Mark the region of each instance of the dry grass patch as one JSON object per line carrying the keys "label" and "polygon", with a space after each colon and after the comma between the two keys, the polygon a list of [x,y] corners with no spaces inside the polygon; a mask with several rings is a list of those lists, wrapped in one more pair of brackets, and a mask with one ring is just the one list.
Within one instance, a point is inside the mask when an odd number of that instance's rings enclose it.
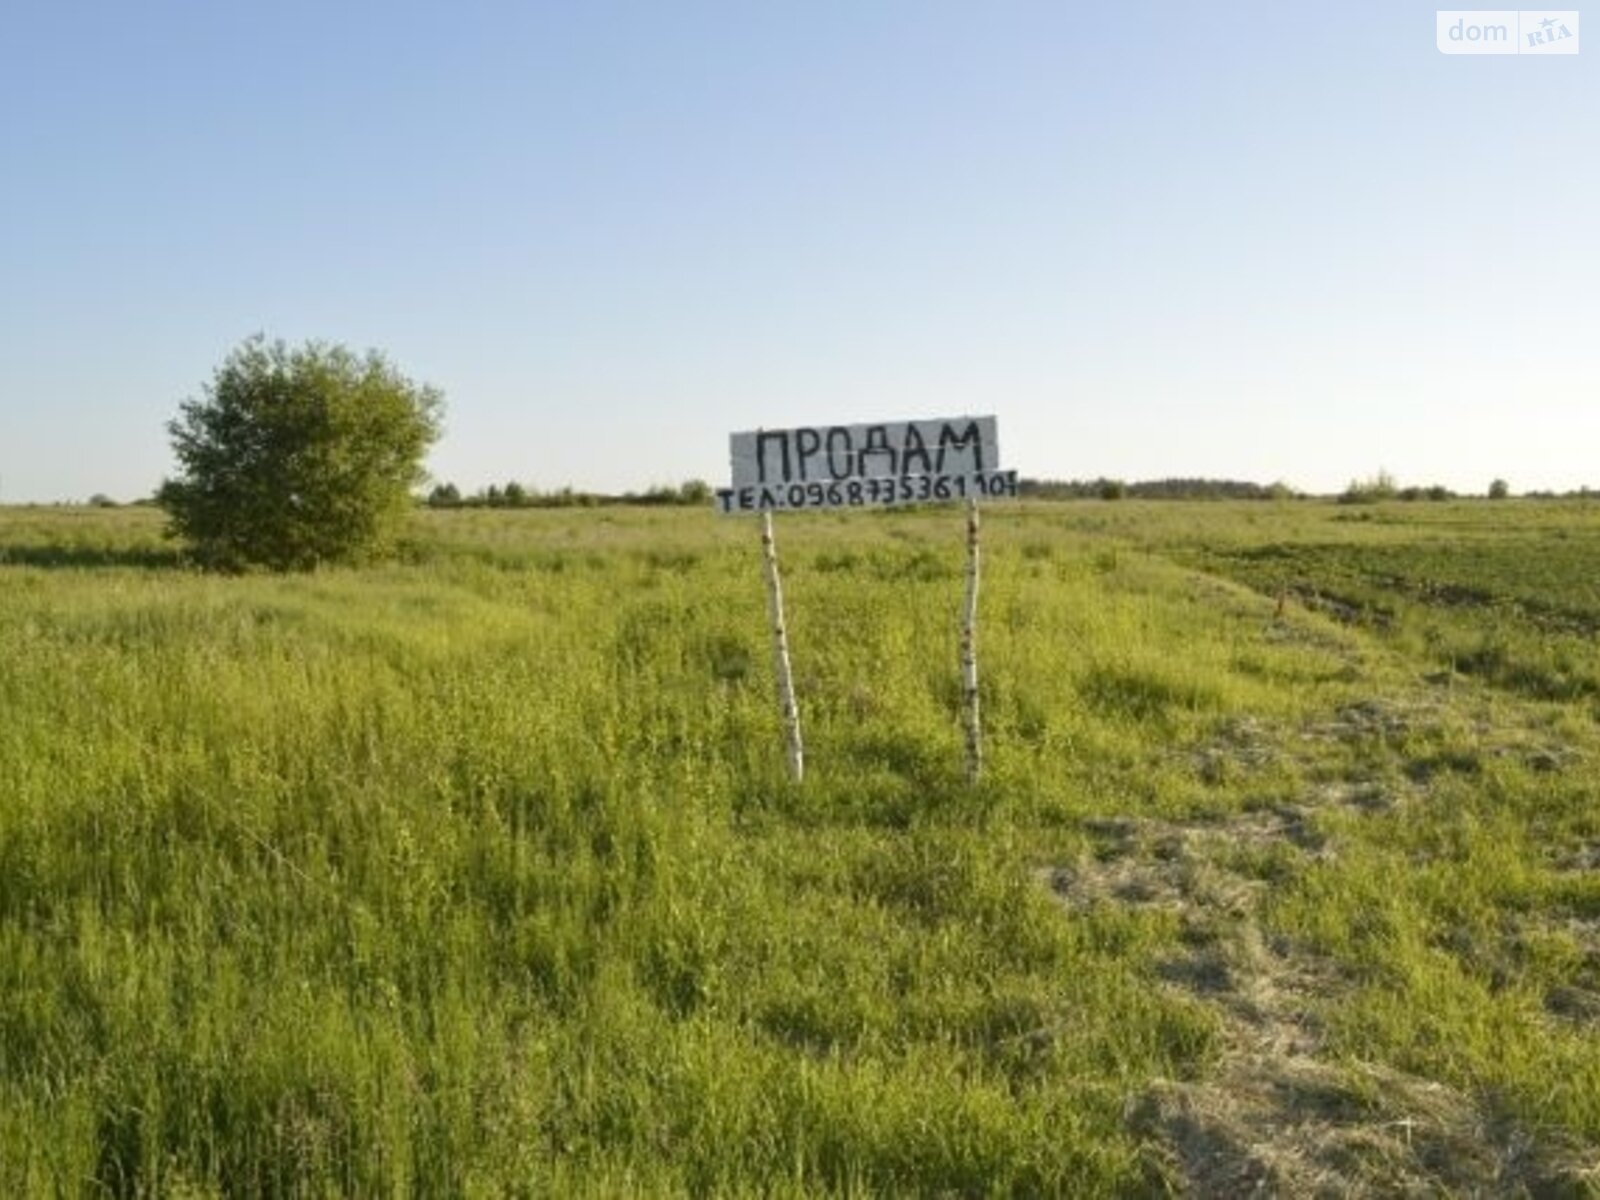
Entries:
{"label": "dry grass patch", "polygon": [[[1270,882],[1241,873],[1231,865],[1253,849],[1285,846],[1311,858],[1336,853],[1312,820],[1316,806],[1334,804],[1369,811],[1375,791],[1364,784],[1325,788],[1312,805],[1261,810],[1207,823],[1117,819],[1089,824],[1098,849],[1071,864],[1041,869],[1037,875],[1069,912],[1081,914],[1108,904],[1175,915],[1183,950],[1157,964],[1155,984],[1206,1005],[1219,1018],[1221,1055],[1205,1078],[1195,1081],[1159,1080],[1130,1099],[1129,1125],[1145,1139],[1152,1167],[1187,1194],[1228,1197],[1252,1194],[1308,1196],[1413,1195],[1580,1195],[1587,1186],[1582,1148],[1520,1129],[1465,1092],[1388,1066],[1331,1057],[1318,1013],[1351,982],[1336,963],[1263,933],[1255,912]],[[1571,999],[1588,1016],[1590,996]]]}

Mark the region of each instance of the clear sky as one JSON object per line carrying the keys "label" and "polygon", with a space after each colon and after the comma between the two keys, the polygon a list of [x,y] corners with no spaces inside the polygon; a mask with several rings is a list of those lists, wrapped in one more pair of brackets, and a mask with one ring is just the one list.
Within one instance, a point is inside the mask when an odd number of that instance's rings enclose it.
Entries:
{"label": "clear sky", "polygon": [[1377,472],[1479,492],[1498,474],[1519,489],[1600,483],[1600,10],[1578,56],[1442,56],[1435,47],[1435,7],[1399,0],[1077,4],[863,0],[605,3],[53,2],[0,8],[0,501],[146,495],[172,467],[164,424],[234,344],[252,333],[380,347],[406,372],[446,391],[447,428],[429,466],[466,490],[506,480],[613,490],[727,475],[727,434],[742,428],[995,412],[1006,464],[1036,477],[1224,475],[1330,491]]}

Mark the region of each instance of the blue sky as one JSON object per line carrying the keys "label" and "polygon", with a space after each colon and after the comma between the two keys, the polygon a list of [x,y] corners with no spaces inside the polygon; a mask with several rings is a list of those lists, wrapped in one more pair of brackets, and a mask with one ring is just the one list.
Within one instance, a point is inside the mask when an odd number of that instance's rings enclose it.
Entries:
{"label": "blue sky", "polygon": [[62,2],[8,8],[0,27],[0,501],[146,495],[172,467],[164,424],[235,343],[255,332],[376,347],[447,394],[447,428],[429,466],[468,491],[495,480],[612,489],[727,475],[727,434],[741,428],[994,412],[1008,464],[1036,477],[1226,475],[1329,491],[1376,472],[1479,492],[1498,474],[1520,489],[1600,483],[1600,44],[1569,58],[1440,55],[1432,7],[1409,3],[933,3],[232,4]]}

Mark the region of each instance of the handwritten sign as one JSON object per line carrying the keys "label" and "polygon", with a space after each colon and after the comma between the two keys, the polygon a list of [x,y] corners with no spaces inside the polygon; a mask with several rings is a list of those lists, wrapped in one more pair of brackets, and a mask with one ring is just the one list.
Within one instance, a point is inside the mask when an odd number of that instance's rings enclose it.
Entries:
{"label": "handwritten sign", "polygon": [[730,439],[731,486],[714,492],[714,508],[724,514],[849,507],[871,507],[1016,496],[1016,472],[1000,469],[996,419],[990,416],[852,425],[814,426],[733,434]]}

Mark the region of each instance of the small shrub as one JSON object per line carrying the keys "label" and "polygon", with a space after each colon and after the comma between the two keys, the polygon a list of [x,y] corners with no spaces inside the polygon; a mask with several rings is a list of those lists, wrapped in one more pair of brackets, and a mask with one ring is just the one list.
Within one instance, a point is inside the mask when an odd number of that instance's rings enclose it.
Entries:
{"label": "small shrub", "polygon": [[312,342],[295,349],[257,335],[232,351],[206,387],[204,398],[185,401],[169,429],[181,473],[163,484],[158,495],[176,533],[188,541],[204,564],[231,569],[252,565],[288,570],[371,559],[392,545],[401,519],[412,504],[411,489],[423,481],[422,457],[440,432],[441,393],[402,377],[376,350],[359,357],[344,347]]}

